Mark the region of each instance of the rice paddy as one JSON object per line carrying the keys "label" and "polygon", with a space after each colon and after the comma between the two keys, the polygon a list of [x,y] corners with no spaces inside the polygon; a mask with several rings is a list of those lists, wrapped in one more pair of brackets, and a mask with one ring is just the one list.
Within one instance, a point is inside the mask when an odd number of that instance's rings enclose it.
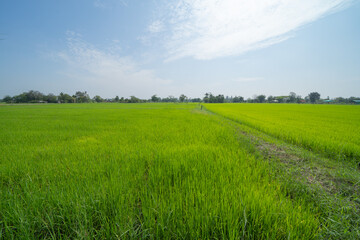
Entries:
{"label": "rice paddy", "polygon": [[[238,137],[236,128],[225,123],[222,117],[202,109],[196,104],[65,104],[0,106],[0,238],[7,239],[219,239],[319,239],[329,227],[323,217],[323,210],[304,193],[295,197],[289,194],[288,185],[279,179],[271,162],[264,160],[262,156],[250,151]],[[308,106],[278,105],[268,108],[264,105],[251,104],[206,104],[207,109],[290,142],[333,156],[343,155],[352,159],[359,159],[359,125],[356,121],[360,113],[359,109],[351,106],[329,108]],[[336,127],[340,128],[329,134],[329,129]]]}
{"label": "rice paddy", "polygon": [[338,105],[320,105],[298,104],[207,104],[207,109],[266,133],[289,142],[323,154],[328,157],[344,160],[349,160],[360,161],[360,106]]}

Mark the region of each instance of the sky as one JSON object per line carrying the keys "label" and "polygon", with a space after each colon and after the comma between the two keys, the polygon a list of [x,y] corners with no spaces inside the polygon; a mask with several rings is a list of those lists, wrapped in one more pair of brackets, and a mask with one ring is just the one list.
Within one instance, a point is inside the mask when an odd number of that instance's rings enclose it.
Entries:
{"label": "sky", "polygon": [[315,90],[324,98],[360,96],[360,0],[354,0],[129,0],[63,0],[59,1],[39,0],[0,0],[0,98],[6,95],[15,95],[31,90],[57,94],[61,92],[73,94],[77,91],[86,91],[92,96],[99,95],[105,98],[136,96],[142,98],[149,98],[155,94],[161,97],[185,95],[192,98],[203,97],[206,92],[231,96],[253,97],[260,94],[278,96],[294,92],[304,97]]}

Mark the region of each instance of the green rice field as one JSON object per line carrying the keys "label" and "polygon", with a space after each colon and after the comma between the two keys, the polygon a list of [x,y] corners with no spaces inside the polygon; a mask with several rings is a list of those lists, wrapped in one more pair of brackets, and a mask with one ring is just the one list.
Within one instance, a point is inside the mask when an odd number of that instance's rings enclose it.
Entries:
{"label": "green rice field", "polygon": [[206,108],[211,111],[215,112],[233,120],[237,121],[271,135],[289,142],[323,154],[332,158],[360,161],[360,106],[342,105],[320,105],[298,104],[214,104],[207,104]]}
{"label": "green rice field", "polygon": [[[344,171],[338,171],[343,161],[356,162],[360,157],[360,106],[348,106],[245,104],[205,104],[203,108],[198,104],[119,104],[106,104],[0,105],[0,239],[321,239],[355,238],[360,237],[358,211],[360,203],[356,181],[360,180],[358,169],[344,165]],[[269,160],[247,140],[247,135],[239,134],[239,129],[248,129],[273,139],[273,143],[294,145],[303,153],[310,151],[322,155],[313,157],[309,152],[307,163],[315,164],[318,159],[330,164],[335,172],[330,180],[335,179],[340,175],[352,184],[338,186],[335,190],[326,192],[302,181],[302,177],[292,179],[288,171],[289,167],[275,160]],[[343,194],[351,186],[351,193]]]}

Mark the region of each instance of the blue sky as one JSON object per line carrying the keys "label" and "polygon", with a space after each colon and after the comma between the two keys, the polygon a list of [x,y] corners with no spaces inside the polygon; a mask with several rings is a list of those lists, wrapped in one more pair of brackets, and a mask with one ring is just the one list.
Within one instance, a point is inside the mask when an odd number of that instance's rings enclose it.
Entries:
{"label": "blue sky", "polygon": [[72,94],[77,90],[86,91],[92,96],[98,94],[103,97],[128,96],[134,95],[143,98],[148,98],[154,94],[163,97],[184,94],[190,97],[201,97],[207,92],[232,96],[239,95],[247,98],[256,95],[287,95],[291,91],[303,96],[317,90],[323,97],[360,96],[360,1],[342,0],[295,0],[291,1],[273,0],[139,0],[65,0],[59,1],[37,0],[32,1],[2,0],[0,4],[0,69],[0,97],[17,94],[30,90],[38,90],[45,93],[55,93],[66,92]]}

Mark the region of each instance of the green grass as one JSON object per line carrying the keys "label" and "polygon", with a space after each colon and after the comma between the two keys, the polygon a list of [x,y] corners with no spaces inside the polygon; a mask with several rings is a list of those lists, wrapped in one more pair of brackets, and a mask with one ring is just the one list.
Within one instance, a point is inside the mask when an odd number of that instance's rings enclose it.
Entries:
{"label": "green grass", "polygon": [[313,203],[318,209],[320,214],[320,223],[322,230],[317,238],[322,239],[360,239],[360,189],[359,185],[360,181],[360,172],[353,162],[345,161],[340,161],[337,159],[324,157],[320,154],[286,142],[243,124],[238,121],[234,121],[220,115],[216,115],[221,119],[221,124],[228,124],[233,128],[242,147],[246,149],[253,155],[258,156],[269,163],[268,166],[273,175],[282,183],[284,189],[291,198],[298,199],[307,199],[304,201]]}
{"label": "green grass", "polygon": [[222,124],[218,117],[199,110],[195,104],[66,104],[56,105],[0,106],[0,239],[66,239],[70,238],[83,239],[97,238],[146,239],[304,239],[316,238],[322,230],[319,210],[312,202],[301,196],[292,199],[284,189],[283,184],[274,177],[268,162],[250,153],[238,139],[231,125]]}
{"label": "green grass", "polygon": [[230,119],[241,123],[268,134],[272,136],[303,147],[322,154],[327,157],[350,161],[356,163],[360,162],[360,106],[336,105],[311,105],[307,104],[303,105],[295,104],[205,104],[206,108],[211,111],[217,113]]}

